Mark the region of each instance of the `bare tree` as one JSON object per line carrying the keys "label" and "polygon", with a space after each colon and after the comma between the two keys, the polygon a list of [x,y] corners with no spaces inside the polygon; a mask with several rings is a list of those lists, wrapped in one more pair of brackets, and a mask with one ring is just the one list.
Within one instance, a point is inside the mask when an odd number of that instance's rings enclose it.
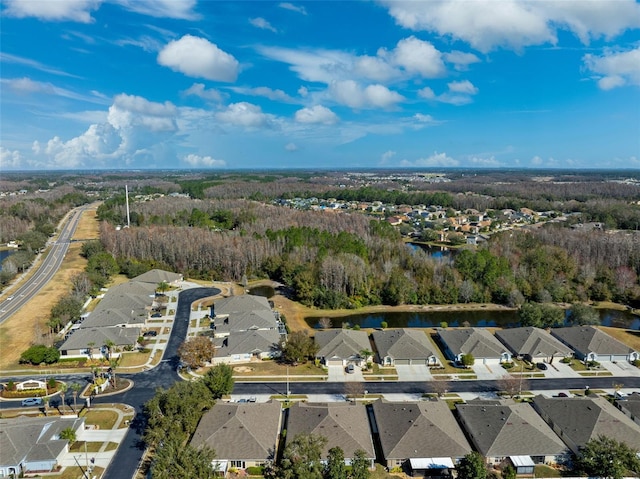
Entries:
{"label": "bare tree", "polygon": [[497,383],[498,385],[498,389],[503,392],[511,398],[521,393],[523,387],[525,387],[524,378],[520,377],[516,377],[510,374],[506,374],[500,378]]}
{"label": "bare tree", "polygon": [[450,380],[444,378],[438,377],[433,377],[433,381],[428,382],[430,389],[435,393],[436,393],[438,398],[440,398],[447,393],[451,386]]}
{"label": "bare tree", "polygon": [[345,396],[348,401],[351,397],[355,402],[358,397],[363,397],[365,392],[364,383],[358,382],[350,382],[345,382]]}
{"label": "bare tree", "polygon": [[332,321],[330,318],[326,317],[321,317],[318,323],[321,329],[328,329],[332,328]]}

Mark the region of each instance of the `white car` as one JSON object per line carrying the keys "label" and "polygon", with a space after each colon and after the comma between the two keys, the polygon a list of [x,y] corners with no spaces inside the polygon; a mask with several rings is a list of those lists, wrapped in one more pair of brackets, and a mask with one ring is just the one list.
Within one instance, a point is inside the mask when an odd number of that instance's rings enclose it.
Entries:
{"label": "white car", "polygon": [[41,398],[25,398],[27,399],[23,399],[21,405],[24,406],[38,406],[43,404],[43,402]]}

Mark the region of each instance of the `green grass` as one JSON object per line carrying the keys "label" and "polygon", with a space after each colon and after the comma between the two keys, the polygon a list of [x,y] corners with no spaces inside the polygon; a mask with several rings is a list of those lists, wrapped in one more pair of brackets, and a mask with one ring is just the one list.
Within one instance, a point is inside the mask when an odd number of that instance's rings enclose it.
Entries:
{"label": "green grass", "polygon": [[563,477],[560,471],[546,465],[536,465],[534,469],[535,477],[542,477],[546,478]]}

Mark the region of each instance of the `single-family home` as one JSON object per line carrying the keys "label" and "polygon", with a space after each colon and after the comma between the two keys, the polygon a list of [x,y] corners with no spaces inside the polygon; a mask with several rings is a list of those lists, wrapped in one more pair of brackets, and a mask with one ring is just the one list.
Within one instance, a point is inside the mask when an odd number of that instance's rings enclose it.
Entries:
{"label": "single-family home", "polygon": [[609,402],[603,397],[594,394],[582,397],[562,398],[548,398],[541,395],[534,397],[533,406],[540,415],[560,437],[574,453],[578,453],[580,449],[589,441],[603,435],[624,443],[635,448],[640,444],[640,426]]}
{"label": "single-family home", "polygon": [[159,269],[153,269],[131,279],[133,281],[143,283],[148,283],[154,285],[154,289],[160,283],[166,283],[169,285],[176,286],[183,281],[183,274],[175,273]]}
{"label": "single-family home", "polygon": [[228,403],[218,402],[207,412],[203,415],[191,440],[191,445],[197,448],[205,445],[213,449],[216,455],[215,465],[217,469],[225,473],[230,468],[235,468],[243,470],[249,467],[262,466],[268,461],[275,461],[281,427],[282,408],[277,400],[264,403]]}
{"label": "single-family home", "polygon": [[638,424],[640,424],[640,393],[634,391],[631,395],[626,396],[622,399],[617,399],[615,403],[616,407],[626,415],[630,417],[632,420]]}
{"label": "single-family home", "polygon": [[557,358],[563,358],[572,356],[573,352],[570,348],[561,342],[545,330],[534,327],[521,327],[517,328],[509,328],[496,331],[495,336],[506,346],[507,346],[513,355],[522,357],[527,360],[533,362],[544,362],[551,363]]}
{"label": "single-family home", "polygon": [[477,364],[497,364],[511,361],[511,354],[506,346],[496,339],[492,333],[484,328],[460,328],[458,329],[442,329],[438,331],[438,335],[445,348],[445,354],[447,358],[456,361],[461,361],[461,356],[470,354],[474,357]]}
{"label": "single-family home", "polygon": [[212,359],[212,364],[227,363],[248,362],[252,360],[271,359],[281,356],[281,343],[284,339],[277,330],[270,329],[268,330],[254,330],[239,332],[235,332],[227,336],[213,339],[216,350],[215,355]]}
{"label": "single-family home", "polygon": [[[348,364],[354,364],[358,366],[371,360],[371,346],[366,332],[357,330],[343,329],[328,329],[330,330],[319,331],[315,333],[314,339],[318,346],[318,351],[315,356],[326,366],[345,366]],[[363,356],[363,352],[369,353]]]}
{"label": "single-family home", "polygon": [[510,399],[493,401],[485,400],[471,401],[465,404],[456,404],[459,421],[476,450],[485,457],[488,465],[503,466],[510,462],[520,474],[533,474],[534,464],[555,464],[565,459],[569,453],[567,447],[557,435],[528,403],[517,403]]}
{"label": "single-family home", "polygon": [[257,310],[252,311],[233,313],[223,317],[216,317],[213,322],[212,327],[214,333],[214,337],[223,337],[228,336],[233,333],[257,330],[278,330],[278,323],[272,310]]}
{"label": "single-family home", "polygon": [[215,301],[212,307],[212,318],[222,318],[227,317],[233,313],[240,313],[264,310],[265,311],[272,311],[268,301],[265,297],[255,295],[245,294],[246,295],[232,296]]}
{"label": "single-family home", "polygon": [[640,358],[640,353],[629,346],[614,338],[595,326],[574,326],[565,328],[553,328],[550,333],[562,342],[574,350],[577,358],[586,362],[593,361],[627,361],[632,362]]}
{"label": "single-family home", "polygon": [[61,432],[68,428],[74,430],[78,436],[83,429],[85,418],[79,418],[27,417],[21,416],[16,418],[6,419],[0,419],[0,477],[20,477],[24,474],[30,474],[52,472],[60,463],[69,450],[69,441],[60,438]]}
{"label": "single-family home", "polygon": [[96,355],[102,355],[106,356],[109,352],[106,345],[112,343],[114,347],[110,353],[112,357],[118,357],[121,351],[134,349],[141,334],[141,328],[105,327],[98,327],[96,328],[84,328],[78,329],[65,340],[58,348],[62,356],[73,357],[92,357]]}
{"label": "single-family home", "polygon": [[378,398],[372,405],[374,416],[373,433],[379,437],[384,464],[390,469],[400,467],[410,474],[418,474],[420,478],[428,472],[444,474],[452,470],[458,460],[471,452],[471,447],[448,405],[445,401],[389,402]]}
{"label": "single-family home", "polygon": [[286,440],[290,441],[300,434],[312,434],[325,437],[327,442],[322,452],[322,458],[326,459],[330,448],[338,446],[343,450],[346,464],[350,464],[356,450],[363,450],[370,462],[370,468],[374,466],[375,454],[366,408],[363,404],[340,402],[318,403],[306,403],[296,402],[289,409],[286,429],[287,433]]}
{"label": "single-family home", "polygon": [[378,362],[382,365],[388,366],[395,365],[404,365],[419,364],[432,366],[436,366],[440,364],[439,356],[434,352],[438,350],[423,330],[404,328],[400,329],[377,330],[372,333],[372,338],[376,349]]}

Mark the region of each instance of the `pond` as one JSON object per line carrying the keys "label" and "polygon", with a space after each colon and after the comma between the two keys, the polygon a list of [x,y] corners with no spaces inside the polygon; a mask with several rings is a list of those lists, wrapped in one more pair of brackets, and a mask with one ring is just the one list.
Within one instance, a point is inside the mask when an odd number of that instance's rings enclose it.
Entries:
{"label": "pond", "polygon": [[[499,327],[504,328],[519,327],[519,321],[517,311],[513,310],[476,310],[470,311],[463,311],[394,312],[366,313],[358,313],[331,319],[334,328],[342,327],[342,323],[347,323],[351,326],[358,325],[362,328],[380,328],[383,321],[387,322],[389,328],[415,328],[438,327],[445,321],[450,327],[461,327],[467,323],[474,327]],[[603,309],[599,311],[602,325],[640,330],[640,317],[627,311]],[[318,327],[319,317],[308,317],[304,319],[310,327],[314,328]]]}
{"label": "pond", "polygon": [[0,272],[2,269],[2,262],[16,251],[8,250],[0,250]]}
{"label": "pond", "polygon": [[436,246],[424,244],[416,243],[406,243],[408,247],[415,251],[416,250],[420,249],[432,258],[436,260],[450,261],[452,258],[453,250],[443,246]]}
{"label": "pond", "polygon": [[249,289],[249,294],[269,298],[273,297],[275,293],[275,289],[271,286],[267,285],[263,285],[261,286],[257,286]]}

